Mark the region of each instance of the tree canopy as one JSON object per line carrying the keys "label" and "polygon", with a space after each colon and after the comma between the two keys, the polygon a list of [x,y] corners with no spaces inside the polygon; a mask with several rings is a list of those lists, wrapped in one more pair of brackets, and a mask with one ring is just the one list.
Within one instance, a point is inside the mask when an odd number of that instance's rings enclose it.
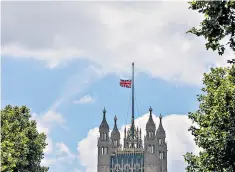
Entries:
{"label": "tree canopy", "polygon": [[202,150],[199,155],[193,155],[192,153],[188,153],[184,156],[186,161],[188,165],[186,169],[189,172],[204,172],[213,171],[230,172],[235,171],[235,65],[232,65],[232,67],[222,68],[212,68],[210,73],[204,75],[203,82],[205,86],[202,90],[204,92],[200,95],[198,95],[198,101],[200,102],[199,109],[194,113],[189,113],[189,117],[193,122],[197,124],[190,127],[190,131],[195,138],[195,142]]}
{"label": "tree canopy", "polygon": [[25,106],[19,107],[17,106],[13,107],[9,105],[1,110],[1,171],[4,172],[44,172],[48,171],[48,167],[42,167],[40,164],[44,156],[43,151],[47,144],[45,143],[46,137],[45,133],[38,133],[36,126],[36,121],[30,119],[31,115],[29,109]]}
{"label": "tree canopy", "polygon": [[204,14],[204,19],[198,27],[194,27],[190,30],[188,32],[192,33],[198,36],[204,36],[204,37],[207,41],[205,45],[207,49],[212,49],[213,51],[217,51],[220,55],[224,54],[225,48],[226,50],[225,46],[222,42],[220,42],[225,40],[225,42],[234,52],[235,54],[235,1],[233,0],[224,0],[220,1],[193,1],[189,2],[190,6],[189,8],[198,12]]}

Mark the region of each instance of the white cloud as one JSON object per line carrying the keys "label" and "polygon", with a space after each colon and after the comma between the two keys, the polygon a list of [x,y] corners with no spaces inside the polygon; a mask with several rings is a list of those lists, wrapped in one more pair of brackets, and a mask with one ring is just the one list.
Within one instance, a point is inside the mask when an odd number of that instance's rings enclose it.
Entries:
{"label": "white cloud", "polygon": [[69,154],[70,155],[71,154],[69,148],[63,143],[56,143],[56,147],[58,148],[60,154],[63,153]]}
{"label": "white cloud", "polygon": [[53,164],[56,163],[56,159],[52,158],[47,158],[46,156],[43,160],[42,158],[41,165],[42,165],[46,167],[48,167]]}
{"label": "white cloud", "polygon": [[96,101],[97,100],[92,97],[93,96],[88,95],[86,95],[82,97],[78,100],[74,100],[73,103],[76,104],[81,104],[92,103]]}
{"label": "white cloud", "polygon": [[[177,171],[178,172],[185,171],[185,165],[184,161],[183,156],[186,152],[191,152],[198,153],[199,149],[195,144],[193,140],[193,136],[188,132],[188,129],[192,123],[191,122],[186,115],[177,115],[174,114],[163,117],[163,126],[166,130],[166,134],[168,147],[168,171],[173,172]],[[89,131],[87,137],[78,143],[77,149],[79,154],[79,158],[81,165],[85,167],[86,172],[93,172],[97,170],[97,139],[99,134],[98,132],[98,128],[94,128]],[[135,120],[135,124],[140,127],[145,135],[145,129],[146,123],[150,115],[146,114]],[[159,120],[154,114],[153,118],[157,127],[159,124]],[[120,132],[121,130],[121,137],[123,138],[124,128],[126,126],[122,126]]]}
{"label": "white cloud", "polygon": [[56,143],[57,153],[56,157],[57,161],[59,161],[65,163],[71,164],[75,159],[75,156],[70,150],[64,143]]}
{"label": "white cloud", "polygon": [[[46,147],[44,150],[44,154],[46,154],[46,155],[51,153],[53,149],[53,143],[49,135],[50,129],[51,131],[50,125],[45,125],[47,124],[43,122],[42,117],[43,116],[39,116],[35,113],[32,113],[32,118],[30,119],[35,120],[36,120],[37,125],[37,129],[41,134],[42,132],[45,133],[47,138],[46,139],[47,146]],[[43,163],[46,161],[41,162]]]}
{"label": "white cloud", "polygon": [[59,95],[59,96],[51,106],[49,111],[56,111],[57,108],[64,102],[85,91],[88,90],[91,85],[95,82],[102,77],[103,77],[103,73],[99,72],[97,72],[98,68],[94,66],[91,65],[83,70],[76,73],[68,78],[66,82],[63,90],[61,90],[61,95]]}
{"label": "white cloud", "polygon": [[114,72],[120,74],[129,72],[131,62],[135,60],[137,70],[168,81],[188,83],[189,84],[199,84],[201,76],[203,72],[207,71],[208,64],[224,63],[224,57],[220,57],[215,53],[208,52],[205,48],[203,39],[185,33],[188,29],[199,24],[201,16],[195,12],[189,10],[187,2],[158,1],[156,2],[59,2],[53,3],[39,2],[35,3],[29,2],[23,3],[14,3],[4,2],[2,5],[2,55],[26,58],[32,58],[44,61],[51,67],[55,67],[62,63],[66,63],[75,59],[86,59],[101,67],[102,72],[107,73]]}
{"label": "white cloud", "polygon": [[39,132],[43,132],[48,135],[49,133],[53,128],[53,127],[58,126],[64,127],[65,121],[63,115],[57,112],[49,110],[45,113],[40,115],[38,115],[34,113],[32,115],[32,119],[37,121],[37,127],[39,131]]}
{"label": "white cloud", "polygon": [[79,158],[80,164],[86,168],[86,172],[92,172],[97,171],[97,146],[98,130],[99,132],[98,128],[94,128],[89,131],[87,137],[81,141],[79,142],[78,146]]}
{"label": "white cloud", "polygon": [[42,115],[37,115],[36,113],[32,113],[32,120],[36,120],[37,124],[37,128],[40,133],[43,132],[46,134],[46,141],[47,145],[43,152],[44,152],[45,156],[43,160],[42,158],[41,164],[45,166],[49,166],[55,163],[57,159],[53,158],[49,158],[48,155],[50,155],[53,151],[53,142],[50,136],[50,133],[53,127],[58,125],[64,127],[65,120],[61,114],[53,111],[49,111]]}
{"label": "white cloud", "polygon": [[50,123],[48,124],[55,123],[61,125],[63,125],[65,122],[65,120],[63,116],[59,113],[51,111],[49,111],[45,113],[42,117],[42,121],[47,124]]}
{"label": "white cloud", "polygon": [[47,134],[46,143],[48,144],[44,150],[44,154],[46,154],[46,155],[51,153],[53,150],[53,145],[52,147],[53,144],[51,139]]}

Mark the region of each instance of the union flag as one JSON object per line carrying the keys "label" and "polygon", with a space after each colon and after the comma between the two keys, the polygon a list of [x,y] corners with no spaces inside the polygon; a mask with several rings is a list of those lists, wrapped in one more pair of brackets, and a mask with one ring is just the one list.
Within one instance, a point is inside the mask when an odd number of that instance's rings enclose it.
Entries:
{"label": "union flag", "polygon": [[120,79],[120,86],[122,87],[131,88],[132,82],[131,80],[124,80]]}

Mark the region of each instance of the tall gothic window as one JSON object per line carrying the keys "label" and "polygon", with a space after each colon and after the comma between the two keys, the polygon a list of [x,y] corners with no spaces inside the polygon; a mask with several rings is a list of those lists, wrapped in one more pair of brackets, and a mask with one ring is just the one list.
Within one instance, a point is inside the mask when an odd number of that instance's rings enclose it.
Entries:
{"label": "tall gothic window", "polygon": [[162,151],[159,152],[160,159],[164,159],[164,152]]}
{"label": "tall gothic window", "polygon": [[104,133],[103,136],[103,140],[106,141],[107,141],[107,133]]}
{"label": "tall gothic window", "polygon": [[148,145],[148,152],[151,153],[151,145]]}
{"label": "tall gothic window", "polygon": [[104,147],[102,147],[101,149],[101,153],[103,156],[104,152]]}
{"label": "tall gothic window", "polygon": [[162,139],[160,137],[159,141],[159,145],[163,144],[162,143]]}
{"label": "tall gothic window", "polygon": [[108,154],[108,149],[109,148],[105,147],[104,152],[104,154]]}
{"label": "tall gothic window", "polygon": [[154,153],[155,151],[155,146],[153,145],[148,145],[148,152],[150,153]]}
{"label": "tall gothic window", "polygon": [[106,147],[102,147],[101,150],[101,154],[104,155],[108,154],[108,148]]}
{"label": "tall gothic window", "polygon": [[118,146],[118,141],[116,140],[114,140],[114,146]]}
{"label": "tall gothic window", "polygon": [[154,132],[153,131],[149,131],[148,133],[148,137],[151,138],[155,137],[154,136]]}

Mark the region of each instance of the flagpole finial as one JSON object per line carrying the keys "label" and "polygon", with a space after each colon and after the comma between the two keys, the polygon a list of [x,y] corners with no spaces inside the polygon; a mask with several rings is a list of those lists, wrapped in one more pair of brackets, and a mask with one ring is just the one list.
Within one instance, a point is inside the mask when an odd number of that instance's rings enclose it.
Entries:
{"label": "flagpole finial", "polygon": [[104,115],[106,112],[106,110],[104,106],[103,113]]}
{"label": "flagpole finial", "polygon": [[134,62],[132,62],[133,67],[134,66]]}

